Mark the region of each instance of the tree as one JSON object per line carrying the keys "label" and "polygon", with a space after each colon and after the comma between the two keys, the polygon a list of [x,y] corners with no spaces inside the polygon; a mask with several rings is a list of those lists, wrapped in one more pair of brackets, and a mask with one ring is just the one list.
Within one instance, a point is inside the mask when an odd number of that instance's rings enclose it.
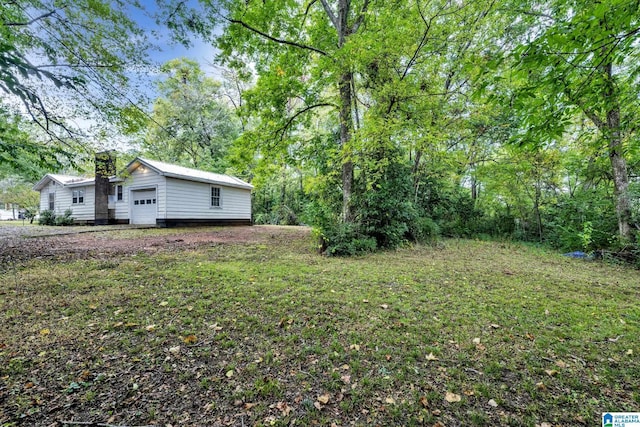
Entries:
{"label": "tree", "polygon": [[627,160],[627,149],[637,139],[639,90],[636,79],[639,72],[637,45],[640,34],[640,10],[638,1],[617,0],[594,2],[578,0],[555,0],[549,3],[533,1],[516,2],[515,9],[529,11],[520,16],[531,23],[522,37],[528,39],[513,52],[518,62],[517,69],[527,81],[520,89],[518,105],[524,113],[525,122],[529,127],[527,138],[537,143],[561,136],[577,113],[583,114],[593,123],[609,156],[614,189],[619,236],[624,242],[633,239],[631,206]]}
{"label": "tree", "polygon": [[239,123],[226,103],[220,91],[220,83],[206,76],[197,63],[187,59],[174,59],[161,66],[161,71],[169,75],[166,79],[158,83],[159,97],[155,102],[147,127],[143,148],[157,157],[171,162],[182,163],[195,167],[208,167],[224,172],[225,166],[223,160],[229,145],[238,135]]}
{"label": "tree", "polygon": [[24,210],[25,214],[31,221],[39,209],[40,199],[40,194],[32,189],[32,185],[16,177],[11,177],[0,180],[0,201],[18,206],[19,208]]}
{"label": "tree", "polygon": [[[97,0],[64,1],[44,0],[4,1],[0,6],[0,90],[6,94],[0,106],[5,115],[25,117],[40,128],[46,138],[55,140],[55,144],[38,144],[39,138],[32,138],[30,143],[40,145],[35,149],[56,157],[61,150],[69,153],[85,147],[77,144],[89,130],[88,123],[95,123],[102,132],[106,124],[118,122],[122,107],[136,102],[129,86],[130,72],[146,65],[145,57],[148,45],[145,34],[129,17],[136,8],[137,2]],[[14,144],[23,144],[9,135],[9,142],[0,146],[3,154],[16,149]],[[7,134],[1,134],[0,139],[7,141]],[[6,127],[4,131],[15,132]]]}

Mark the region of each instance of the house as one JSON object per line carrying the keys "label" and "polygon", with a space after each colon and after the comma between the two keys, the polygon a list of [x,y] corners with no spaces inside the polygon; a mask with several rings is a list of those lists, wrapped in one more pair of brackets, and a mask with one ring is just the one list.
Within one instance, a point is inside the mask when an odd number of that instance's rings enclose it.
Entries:
{"label": "house", "polygon": [[71,209],[75,224],[150,224],[162,227],[198,225],[251,225],[251,192],[254,186],[235,177],[198,170],[139,157],[130,162],[120,174],[115,174],[115,161],[110,153],[97,153],[95,178],[86,178],[55,174],[46,174],[33,188],[40,193],[40,210],[51,210],[57,215],[63,215],[66,209]]}

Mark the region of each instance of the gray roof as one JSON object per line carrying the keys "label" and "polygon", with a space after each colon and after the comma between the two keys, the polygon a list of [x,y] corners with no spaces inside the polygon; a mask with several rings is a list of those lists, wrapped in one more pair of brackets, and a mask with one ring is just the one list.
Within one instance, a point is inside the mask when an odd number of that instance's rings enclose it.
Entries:
{"label": "gray roof", "polygon": [[139,157],[130,162],[126,169],[131,172],[141,165],[147,166],[161,175],[173,178],[202,182],[245,189],[249,190],[254,189],[252,185],[238,178],[232,176],[194,169]]}
{"label": "gray roof", "polygon": [[54,181],[63,186],[75,186],[90,185],[94,185],[94,178],[81,177],[75,176],[58,174],[54,174],[48,173],[39,181],[33,186],[34,191],[38,191],[45,187],[50,181]]}

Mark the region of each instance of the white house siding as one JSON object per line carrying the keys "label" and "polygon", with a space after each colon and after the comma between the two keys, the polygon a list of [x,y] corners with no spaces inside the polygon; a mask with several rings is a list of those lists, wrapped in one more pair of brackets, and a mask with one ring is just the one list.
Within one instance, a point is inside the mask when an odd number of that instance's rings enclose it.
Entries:
{"label": "white house siding", "polygon": [[[237,188],[171,178],[166,178],[166,197],[168,205],[165,218],[170,219],[236,219],[251,220],[251,190]],[[221,208],[216,208],[211,207],[211,186],[221,187]]]}
{"label": "white house siding", "polygon": [[[64,190],[68,191],[70,201],[67,207],[66,207],[61,211],[62,215],[67,208],[72,209],[72,216],[74,220],[82,222],[87,221],[93,222],[95,218],[95,185],[89,185],[91,186],[73,187],[67,188]],[[73,190],[79,190],[84,189],[84,203],[80,204],[72,204],[72,194]]]}
{"label": "white house siding", "polygon": [[[91,185],[76,187],[63,187],[52,180],[46,187],[41,190],[40,195],[40,211],[49,210],[49,193],[55,193],[54,211],[55,215],[63,215],[67,209],[71,209],[74,220],[81,221],[93,221],[95,212],[95,186]],[[72,194],[73,190],[79,190],[84,189],[84,202],[81,204],[72,204]]]}
{"label": "white house siding", "polygon": [[164,218],[166,210],[166,200],[164,193],[166,186],[166,178],[147,168],[142,172],[139,167],[131,173],[124,182],[118,183],[118,185],[123,185],[123,200],[115,202],[115,210],[116,220],[126,220],[130,219],[132,205],[130,205],[132,190],[153,189],[157,189],[156,193],[158,218]]}

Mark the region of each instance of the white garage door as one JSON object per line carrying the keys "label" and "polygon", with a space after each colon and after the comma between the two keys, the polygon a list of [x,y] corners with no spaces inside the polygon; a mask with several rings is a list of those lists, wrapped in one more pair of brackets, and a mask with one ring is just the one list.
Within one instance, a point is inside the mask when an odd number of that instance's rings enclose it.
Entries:
{"label": "white garage door", "polygon": [[132,200],[132,211],[131,224],[156,224],[157,208],[156,189],[151,190],[135,190],[131,192]]}

